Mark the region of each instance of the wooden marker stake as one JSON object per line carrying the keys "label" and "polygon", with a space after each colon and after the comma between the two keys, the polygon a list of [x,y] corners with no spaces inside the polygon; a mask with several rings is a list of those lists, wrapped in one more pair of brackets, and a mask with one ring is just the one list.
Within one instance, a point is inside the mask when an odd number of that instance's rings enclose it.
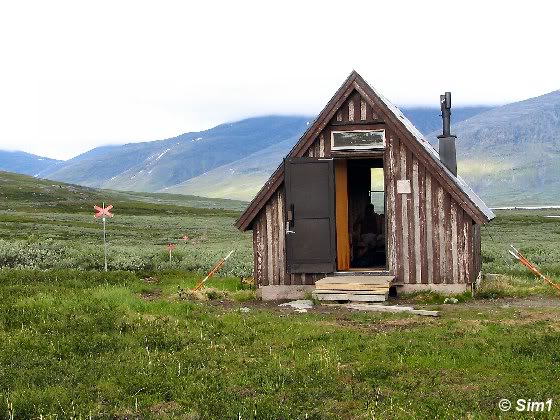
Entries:
{"label": "wooden marker stake", "polygon": [[109,211],[114,207],[111,205],[105,207],[105,203],[103,202],[101,207],[95,205],[94,208],[96,210],[96,214],[93,216],[96,218],[102,217],[103,225],[103,231],[104,253],[104,271],[106,272],[108,271],[107,256],[107,252],[106,229],[106,217],[113,217],[113,214]]}

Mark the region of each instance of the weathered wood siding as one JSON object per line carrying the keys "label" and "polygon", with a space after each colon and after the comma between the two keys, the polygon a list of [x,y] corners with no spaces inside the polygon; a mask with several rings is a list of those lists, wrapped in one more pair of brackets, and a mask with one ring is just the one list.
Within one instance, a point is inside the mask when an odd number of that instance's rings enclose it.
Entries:
{"label": "weathered wood siding", "polygon": [[[388,230],[388,268],[396,275],[398,280],[404,283],[443,284],[472,283],[480,270],[480,233],[480,226],[474,223],[470,216],[442,185],[438,176],[430,172],[409,149],[403,140],[387,129],[387,147],[385,151],[385,166]],[[409,180],[412,192],[404,194],[397,191],[397,180]]]}
{"label": "weathered wood siding", "polygon": [[[380,113],[358,94],[354,92],[346,100],[322,132],[305,148],[297,155],[312,157],[335,157],[330,148],[331,130],[366,129],[386,129],[386,147],[383,153],[386,191],[386,217],[387,263],[388,269],[401,283],[416,284],[452,284],[473,282],[481,268],[480,243],[480,227],[446,189],[439,176],[423,164],[414,153],[407,140],[402,138],[385,125]],[[289,275],[286,271],[285,252],[285,193],[283,183],[259,213],[253,223],[253,237],[256,283],[260,286],[313,284],[325,275],[313,273]],[[412,192],[405,194],[397,192],[397,180],[409,180]],[[356,157],[367,154],[355,152]]]}
{"label": "weathered wood siding", "polygon": [[254,275],[257,286],[280,285],[311,285],[326,275],[322,274],[309,273],[301,274],[290,274],[286,272],[285,227],[285,195],[284,184],[273,195],[266,205],[259,213],[253,224]]}

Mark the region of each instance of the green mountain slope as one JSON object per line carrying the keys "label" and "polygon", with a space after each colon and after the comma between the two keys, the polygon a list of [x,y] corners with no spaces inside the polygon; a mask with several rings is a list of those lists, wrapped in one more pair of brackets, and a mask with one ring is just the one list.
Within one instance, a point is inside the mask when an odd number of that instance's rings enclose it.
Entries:
{"label": "green mountain slope", "polygon": [[[560,204],[560,90],[544,95],[519,102],[502,106],[472,117],[467,120],[452,125],[452,132],[457,135],[457,148],[460,174],[479,195],[491,205],[531,205]],[[437,131],[427,136],[437,149]]]}
{"label": "green mountain slope", "polygon": [[165,189],[164,192],[184,194],[205,195],[213,197],[229,198],[243,200],[249,200],[255,195],[271,174],[278,166],[300,137],[294,136],[274,145],[259,151],[241,159],[214,169],[204,174],[174,186]]}
{"label": "green mountain slope", "polygon": [[271,116],[248,119],[233,123],[223,124],[205,131],[185,134],[166,140],[97,148],[62,164],[54,170],[43,173],[43,177],[89,186],[122,190],[143,191],[156,191],[175,185],[220,166],[237,160],[289,138],[304,131],[309,119],[305,117]]}

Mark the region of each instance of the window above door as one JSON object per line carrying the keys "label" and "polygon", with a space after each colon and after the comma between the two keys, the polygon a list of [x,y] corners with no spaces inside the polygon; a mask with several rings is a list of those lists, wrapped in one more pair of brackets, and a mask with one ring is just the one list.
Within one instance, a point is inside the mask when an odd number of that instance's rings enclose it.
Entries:
{"label": "window above door", "polygon": [[381,150],[385,148],[385,130],[381,129],[382,130],[363,130],[341,131],[332,131],[331,136],[331,151],[344,150]]}

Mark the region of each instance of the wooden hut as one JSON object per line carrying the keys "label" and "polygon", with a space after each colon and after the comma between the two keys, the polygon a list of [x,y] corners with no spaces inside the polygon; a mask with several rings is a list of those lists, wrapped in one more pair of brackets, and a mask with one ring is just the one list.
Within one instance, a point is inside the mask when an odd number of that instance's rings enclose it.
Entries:
{"label": "wooden hut", "polygon": [[401,112],[354,71],[347,79],[258,193],[236,223],[239,230],[253,230],[254,277],[263,299],[296,298],[313,289],[318,280],[335,276],[366,284],[378,278],[405,291],[434,290],[446,293],[459,293],[468,289],[481,271],[481,245],[480,226],[494,218],[494,214],[460,177],[440,160],[440,155]]}

